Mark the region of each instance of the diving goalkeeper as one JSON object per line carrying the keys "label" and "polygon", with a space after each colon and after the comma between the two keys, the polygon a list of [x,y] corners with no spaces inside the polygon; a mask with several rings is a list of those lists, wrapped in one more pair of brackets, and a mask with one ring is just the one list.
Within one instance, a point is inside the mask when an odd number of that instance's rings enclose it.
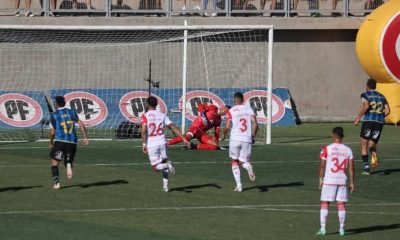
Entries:
{"label": "diving goalkeeper", "polygon": [[[218,143],[220,134],[221,116],[225,115],[225,111],[229,110],[230,106],[223,106],[219,112],[218,106],[205,104],[200,104],[198,107],[199,116],[195,119],[186,134],[186,139],[189,141],[195,138],[201,143],[199,144],[191,144],[189,149],[202,150],[215,150],[219,149]],[[168,143],[168,145],[173,145],[179,143],[183,141],[181,137],[176,137],[171,139]],[[214,137],[206,132],[214,128]]]}

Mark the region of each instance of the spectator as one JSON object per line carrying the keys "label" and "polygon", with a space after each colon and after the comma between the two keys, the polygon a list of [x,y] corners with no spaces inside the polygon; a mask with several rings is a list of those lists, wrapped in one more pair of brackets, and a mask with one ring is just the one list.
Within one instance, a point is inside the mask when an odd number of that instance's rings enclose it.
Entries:
{"label": "spectator", "polygon": [[364,5],[365,10],[370,10],[375,9],[384,3],[384,0],[366,0],[365,4]]}
{"label": "spectator", "polygon": [[[55,11],[57,7],[57,0],[53,0],[49,1],[51,2],[51,10],[50,8],[51,12],[50,11],[49,16],[56,16],[56,13],[54,13],[54,9]],[[40,4],[43,10],[43,1],[45,0],[40,0]],[[43,11],[41,15],[44,16],[44,12]]]}
{"label": "spectator", "polygon": [[[77,9],[77,4],[78,6],[77,0],[72,0],[72,7],[73,9]],[[91,9],[92,8],[91,5],[91,0],[86,0],[87,9]]]}
{"label": "spectator", "polygon": [[[30,11],[31,7],[31,0],[25,0],[25,7],[26,11],[25,16],[28,17],[32,17],[35,15]],[[19,8],[20,6],[20,0],[14,0],[15,7],[16,11],[14,15],[15,16],[20,16]]]}
{"label": "spectator", "polygon": [[[216,10],[217,0],[212,0],[212,11],[213,11],[211,16],[213,17],[217,16],[217,13],[215,12]],[[207,11],[208,4],[208,0],[203,0],[203,10],[204,12],[203,16],[208,16]]]}
{"label": "spectator", "polygon": [[309,4],[309,8],[311,11],[311,17],[320,17],[323,15],[318,11],[316,10],[319,10],[319,0],[308,0]]}
{"label": "spectator", "polygon": [[[194,0],[195,3],[192,9],[192,10],[199,11],[201,10],[199,2],[199,0]],[[184,4],[182,8],[181,9],[182,11],[186,11],[187,9],[186,4],[186,0],[184,0]],[[186,15],[186,13],[181,14],[184,15]]]}
{"label": "spectator", "polygon": [[341,16],[343,15],[341,13],[336,11],[338,0],[332,0],[332,17],[336,17]]}

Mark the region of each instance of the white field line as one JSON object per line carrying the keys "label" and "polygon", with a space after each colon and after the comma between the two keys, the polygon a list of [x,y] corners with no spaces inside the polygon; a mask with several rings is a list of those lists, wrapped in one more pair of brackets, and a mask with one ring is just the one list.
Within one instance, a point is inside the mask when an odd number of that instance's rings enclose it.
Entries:
{"label": "white field line", "polygon": [[[134,163],[102,163],[82,164],[76,163],[75,166],[136,166],[149,165],[149,163],[145,162],[136,162]],[[292,161],[288,160],[290,161],[253,161],[250,163],[257,164],[265,164],[286,163],[314,163],[318,164],[320,162],[318,161]],[[181,162],[175,161],[172,163],[176,165],[181,164],[229,164],[229,162],[218,161],[218,162],[195,161],[187,161]],[[0,165],[0,168],[27,167],[47,167],[51,165],[47,164],[21,164],[19,165]],[[400,161],[400,159],[384,159],[384,161]],[[362,160],[355,160],[355,162],[362,162]]]}
{"label": "white field line", "polygon": [[[77,166],[136,166],[149,165],[149,163],[147,162],[135,162],[131,163],[95,163],[81,164],[77,163],[73,165]],[[252,164],[260,165],[265,164],[295,163],[313,163],[318,165],[319,161],[293,161],[287,160],[289,161],[251,161]],[[203,161],[174,161],[173,163],[174,165],[187,164],[230,164],[230,162],[224,161],[211,162]],[[0,168],[17,168],[22,167],[20,168],[27,167],[47,167],[51,165],[49,164],[21,164],[17,165],[0,165]],[[400,159],[384,159],[380,161],[400,161]],[[355,160],[355,162],[362,162],[362,160]]]}
{"label": "white field line", "polygon": [[[288,143],[273,143],[272,146],[275,145],[321,145],[321,147],[325,145],[329,144],[329,142],[290,142]],[[46,146],[14,146],[10,147],[0,147],[0,150],[5,150],[24,149],[47,149],[50,147]],[[400,144],[400,141],[396,142],[380,142],[381,146],[383,144]],[[132,146],[127,145],[127,148],[140,148],[143,146],[139,145],[130,145]],[[349,145],[356,144],[360,144],[360,142],[345,142],[345,144]],[[89,144],[88,148],[103,148],[106,146],[90,146]],[[169,146],[169,148],[180,148],[184,145],[176,145],[174,146]],[[265,144],[256,142],[255,146],[264,146]],[[111,139],[106,139],[108,140],[103,140],[106,141],[115,141]],[[48,142],[48,140],[44,140],[46,141],[37,141],[40,142]],[[228,141],[227,143],[222,145],[228,145]],[[27,143],[22,141],[21,141],[21,143]],[[96,142],[96,139],[92,140]],[[138,141],[132,141],[134,142],[132,143],[136,142]]]}
{"label": "white field line", "polygon": [[[217,206],[204,206],[182,207],[160,207],[138,208],[117,208],[95,209],[75,209],[53,210],[45,210],[23,211],[0,211],[0,215],[32,214],[40,214],[63,213],[91,213],[114,212],[143,211],[153,211],[172,210],[176,211],[189,210],[204,210],[227,209],[259,210],[271,211],[284,212],[307,212],[318,213],[318,210],[308,210],[284,208],[278,208],[281,207],[319,207],[319,204],[309,205],[289,205],[251,205]],[[375,212],[367,211],[348,211],[348,213],[357,214],[368,214],[391,215],[400,215],[400,212],[385,212],[379,211]],[[396,206],[400,204],[400,203],[386,203],[380,204],[348,204],[355,206]]]}

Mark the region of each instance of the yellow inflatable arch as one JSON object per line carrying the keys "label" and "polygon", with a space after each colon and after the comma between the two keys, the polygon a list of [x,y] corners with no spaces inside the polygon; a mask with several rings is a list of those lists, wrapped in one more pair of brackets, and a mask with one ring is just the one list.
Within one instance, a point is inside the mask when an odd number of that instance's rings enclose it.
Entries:
{"label": "yellow inflatable arch", "polygon": [[400,123],[400,1],[396,0],[391,0],[382,5],[371,13],[362,24],[358,32],[356,42],[356,53],[361,64],[370,77],[374,79],[378,82],[378,91],[385,95],[389,103],[391,109],[391,113],[387,118],[385,122],[395,124]]}

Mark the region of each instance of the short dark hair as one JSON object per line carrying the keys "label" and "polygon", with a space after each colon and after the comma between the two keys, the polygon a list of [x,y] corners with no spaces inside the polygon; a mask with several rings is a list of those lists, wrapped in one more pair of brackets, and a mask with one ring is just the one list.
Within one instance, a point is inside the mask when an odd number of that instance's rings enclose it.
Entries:
{"label": "short dark hair", "polygon": [[376,82],[374,79],[368,79],[367,81],[367,85],[369,89],[375,90],[376,88],[377,83]]}
{"label": "short dark hair", "polygon": [[55,101],[57,105],[57,106],[62,107],[64,107],[66,104],[64,96],[57,96],[55,97]]}
{"label": "short dark hair", "polygon": [[151,107],[155,108],[158,104],[158,102],[157,98],[153,96],[149,96],[147,99],[147,104]]}
{"label": "short dark hair", "polygon": [[225,108],[229,109],[228,110],[232,108],[231,105],[225,105]]}
{"label": "short dark hair", "polygon": [[243,100],[244,98],[242,93],[241,92],[237,92],[234,94],[234,98],[238,98],[239,99],[243,102]]}
{"label": "short dark hair", "polygon": [[336,135],[337,137],[342,138],[344,137],[344,129],[342,127],[338,126],[339,127],[334,127],[332,130],[332,134]]}

